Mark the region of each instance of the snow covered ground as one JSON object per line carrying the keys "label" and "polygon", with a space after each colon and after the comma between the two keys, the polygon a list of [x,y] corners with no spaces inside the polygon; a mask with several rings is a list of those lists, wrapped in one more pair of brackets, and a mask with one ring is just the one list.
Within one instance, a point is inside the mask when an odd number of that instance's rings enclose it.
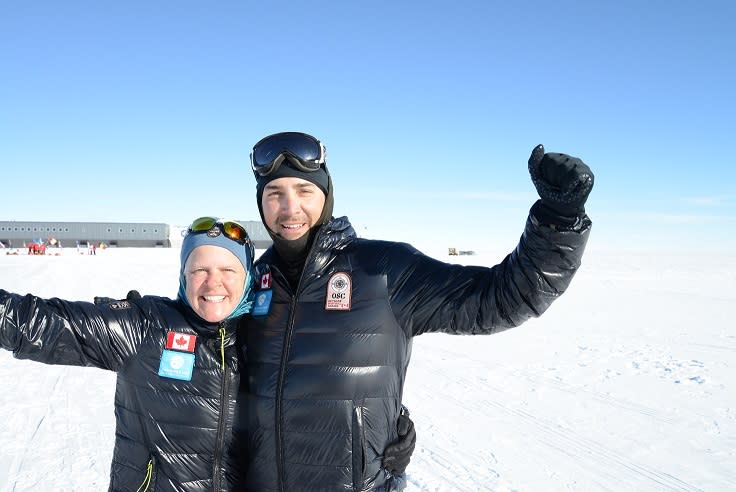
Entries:
{"label": "snow covered ground", "polygon": [[[736,489],[736,335],[733,312],[736,303],[736,254],[694,254],[658,252],[609,253],[590,247],[571,289],[542,317],[516,329],[489,337],[422,336],[415,340],[405,395],[418,431],[417,448],[408,471],[410,491],[601,491],[723,491]],[[106,491],[114,432],[113,399],[114,375],[92,368],[55,367],[13,359],[9,352],[0,351],[0,491]],[[72,248],[59,256],[32,257],[0,255],[0,288],[16,292],[90,301],[96,294],[122,297],[133,287],[145,294],[175,295],[178,266],[177,249],[126,249],[99,251],[97,256],[78,255]],[[447,257],[446,250],[431,253],[442,260],[472,264],[496,264],[505,252],[481,252],[474,256]]]}

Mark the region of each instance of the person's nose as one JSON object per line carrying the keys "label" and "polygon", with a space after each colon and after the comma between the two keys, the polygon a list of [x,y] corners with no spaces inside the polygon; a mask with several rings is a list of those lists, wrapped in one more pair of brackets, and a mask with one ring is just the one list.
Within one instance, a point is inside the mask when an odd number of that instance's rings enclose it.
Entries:
{"label": "person's nose", "polygon": [[207,276],[205,280],[205,285],[210,288],[219,287],[222,283],[222,275],[218,272],[210,272]]}
{"label": "person's nose", "polygon": [[300,207],[300,203],[295,193],[288,193],[284,195],[281,205],[282,211],[288,214],[298,211]]}

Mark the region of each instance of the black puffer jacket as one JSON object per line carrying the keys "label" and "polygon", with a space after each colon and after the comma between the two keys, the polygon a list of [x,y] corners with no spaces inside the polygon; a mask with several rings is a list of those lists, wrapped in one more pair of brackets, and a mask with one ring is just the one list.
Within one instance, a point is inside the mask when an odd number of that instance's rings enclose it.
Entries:
{"label": "black puffer jacket", "polygon": [[[382,486],[389,476],[382,468],[382,451],[395,437],[412,337],[429,332],[460,334],[490,334],[514,327],[543,312],[565,291],[580,264],[591,223],[584,215],[573,228],[563,230],[541,224],[531,215],[516,250],[493,268],[451,265],[426,256],[407,244],[359,239],[346,218],[334,219],[319,230],[296,293],[276,268],[270,268],[272,297],[268,315],[242,318],[247,339],[248,433],[250,460],[247,476],[248,491],[306,491],[369,490]],[[256,292],[255,306],[267,302],[269,265],[275,257],[270,249],[257,261]]]}
{"label": "black puffer jacket", "polygon": [[[206,323],[181,303],[164,298],[148,296],[132,301],[119,301],[104,305],[16,295],[0,290],[0,347],[13,351],[15,357],[53,364],[93,366],[118,372],[115,398],[116,438],[111,470],[109,491],[236,491],[236,471],[232,461],[232,430],[239,379],[234,327]],[[186,340],[181,335],[196,335],[193,352],[194,365],[190,380],[159,376],[160,364],[169,332],[176,332],[178,341]],[[190,359],[190,352],[173,350],[175,361],[170,367],[178,367],[177,361]],[[186,354],[182,359],[176,354]]]}

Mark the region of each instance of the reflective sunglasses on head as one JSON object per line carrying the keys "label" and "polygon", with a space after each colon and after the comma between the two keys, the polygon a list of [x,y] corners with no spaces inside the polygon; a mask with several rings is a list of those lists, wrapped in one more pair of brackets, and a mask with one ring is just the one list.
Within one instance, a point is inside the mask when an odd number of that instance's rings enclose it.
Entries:
{"label": "reflective sunglasses on head", "polygon": [[297,132],[283,132],[267,136],[254,145],[253,151],[250,155],[252,170],[260,176],[266,176],[277,170],[286,156],[294,158],[292,162],[298,170],[305,172],[313,172],[319,170],[326,162],[326,148],[320,141],[308,134]]}
{"label": "reflective sunglasses on head", "polygon": [[246,230],[240,223],[231,220],[223,221],[221,219],[213,217],[201,217],[194,220],[188,229],[188,233],[208,232],[216,226],[219,226],[220,231],[228,238],[241,244],[245,244],[250,242],[250,240]]}

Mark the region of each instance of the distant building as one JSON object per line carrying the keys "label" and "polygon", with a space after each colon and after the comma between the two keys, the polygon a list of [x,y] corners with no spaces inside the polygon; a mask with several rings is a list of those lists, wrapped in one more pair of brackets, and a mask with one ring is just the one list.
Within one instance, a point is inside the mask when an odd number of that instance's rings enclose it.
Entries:
{"label": "distant building", "polygon": [[241,221],[237,221],[244,226],[253,244],[255,249],[265,249],[271,246],[272,240],[268,233],[266,228],[261,221]]}
{"label": "distant building", "polygon": [[108,222],[48,222],[14,221],[0,221],[0,240],[8,246],[16,248],[24,247],[28,243],[40,240],[46,242],[53,238],[60,242],[63,247],[73,247],[79,244],[104,244],[110,247],[170,247],[169,225],[161,223],[130,223]]}
{"label": "distant building", "polygon": [[[180,247],[182,239],[187,230],[186,226],[173,226],[162,223],[81,222],[0,221],[0,240],[6,247],[21,248],[32,242],[49,242],[52,238],[61,243],[62,247],[74,247],[78,244],[82,245],[103,243],[110,247]],[[239,221],[246,229],[256,249],[264,249],[270,246],[272,241],[261,221]]]}

